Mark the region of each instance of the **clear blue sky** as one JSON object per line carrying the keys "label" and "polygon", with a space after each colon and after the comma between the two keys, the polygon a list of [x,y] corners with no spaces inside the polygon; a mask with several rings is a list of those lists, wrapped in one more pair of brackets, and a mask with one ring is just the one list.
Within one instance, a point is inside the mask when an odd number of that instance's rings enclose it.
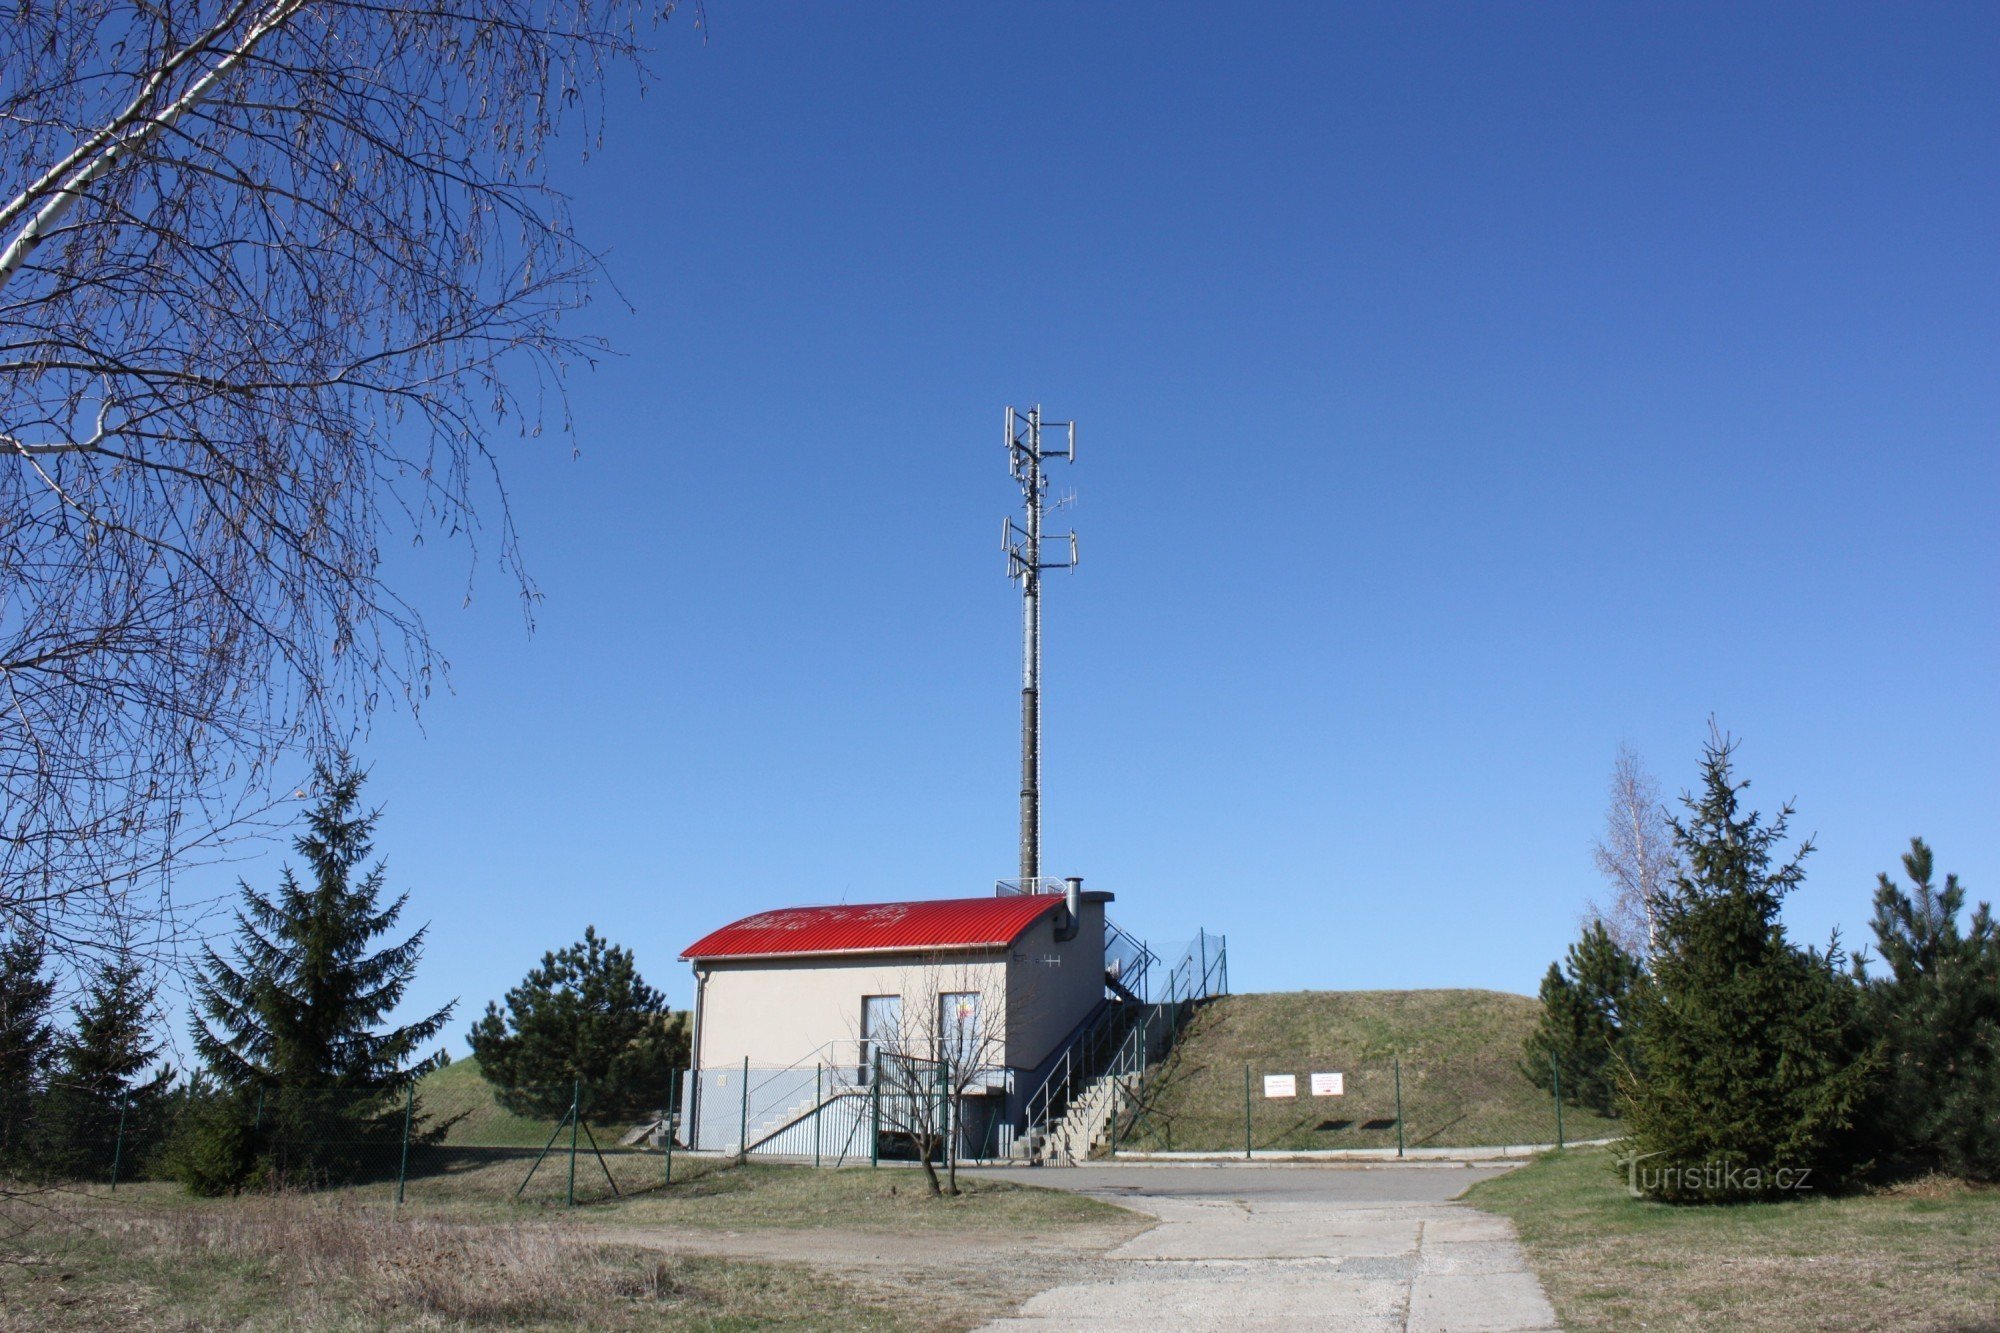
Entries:
{"label": "clear blue sky", "polygon": [[453,1037],[541,955],[596,924],[685,1005],[680,947],[727,918],[776,905],[983,893],[1014,868],[1019,605],[997,545],[1014,499],[1001,445],[1002,405],[1036,403],[1082,422],[1074,486],[1085,563],[1049,595],[1045,867],[1118,894],[1114,915],[1157,940],[1226,931],[1238,989],[1483,986],[1528,992],[1575,932],[1615,747],[1629,741],[1673,791],[1692,782],[1709,715],[1734,732],[1759,805],[1792,797],[1821,847],[1787,916],[1802,937],[1864,939],[1871,881],[1920,832],[1979,895],[1999,896],[2000,570],[2000,8],[1929,6],[756,5],[709,0],[710,39],[677,17],[644,100],[618,89],[603,149],[562,173],[631,310],[608,293],[570,327],[611,337],[623,355],[572,381],[580,456],[549,443],[505,455],[531,562],[547,597],[532,639],[493,570],[463,610],[464,559],[436,547],[396,559],[454,665],[455,693],[379,722],[365,745],[391,878],[434,929],[415,1004],[462,997]]}

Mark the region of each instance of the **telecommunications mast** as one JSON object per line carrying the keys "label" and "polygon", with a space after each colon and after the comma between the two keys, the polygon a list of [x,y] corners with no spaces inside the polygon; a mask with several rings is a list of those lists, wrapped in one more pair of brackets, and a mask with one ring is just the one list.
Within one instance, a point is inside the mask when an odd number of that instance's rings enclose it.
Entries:
{"label": "telecommunications mast", "polygon": [[[1036,893],[1040,874],[1040,769],[1041,575],[1046,570],[1073,569],[1078,561],[1075,531],[1068,532],[1060,560],[1044,561],[1044,520],[1052,508],[1043,463],[1055,457],[1075,461],[1075,422],[1043,422],[1039,405],[1023,413],[1010,406],[1006,410],[1006,441],[1012,475],[1021,486],[1026,524],[1008,518],[1003,529],[1003,546],[1008,558],[1008,576],[1020,582],[1023,596],[1022,775],[1020,798],[1020,892]],[[1063,440],[1061,448],[1046,449],[1042,446],[1045,428]]]}

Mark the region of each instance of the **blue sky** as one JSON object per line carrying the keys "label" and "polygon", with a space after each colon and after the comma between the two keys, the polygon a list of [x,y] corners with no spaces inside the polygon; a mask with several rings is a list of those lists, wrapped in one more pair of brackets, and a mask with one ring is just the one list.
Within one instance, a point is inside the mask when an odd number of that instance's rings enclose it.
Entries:
{"label": "blue sky", "polygon": [[[1483,986],[1528,992],[1575,931],[1616,746],[1632,744],[1673,791],[1692,783],[1709,716],[1738,735],[1757,804],[1792,798],[1821,848],[1787,916],[1801,936],[1864,938],[1872,879],[1920,832],[1979,895],[2000,895],[1995,521],[2000,479],[2000,11],[1988,6],[834,6],[710,2],[705,43],[682,14],[662,36],[651,90],[616,90],[604,146],[561,174],[617,282],[571,328],[610,337],[622,355],[572,379],[578,455],[549,440],[503,454],[543,605],[533,637],[491,568],[463,608],[464,557],[434,546],[393,558],[454,665],[454,693],[377,722],[365,744],[391,877],[434,931],[413,1006],[462,998],[454,1036],[542,954],[597,925],[684,1005],[682,946],[727,918],[776,905],[982,893],[1014,867],[1019,606],[997,546],[1011,504],[1000,419],[1009,401],[1079,420],[1078,573],[1052,580],[1047,617],[1045,867],[1118,894],[1114,916],[1155,940],[1226,931],[1238,989]],[[268,885],[276,857],[238,867]]]}

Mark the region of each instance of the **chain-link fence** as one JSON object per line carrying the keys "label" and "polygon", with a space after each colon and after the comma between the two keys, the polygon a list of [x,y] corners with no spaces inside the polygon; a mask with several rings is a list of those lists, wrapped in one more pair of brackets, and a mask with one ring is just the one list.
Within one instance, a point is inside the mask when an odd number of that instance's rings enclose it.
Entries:
{"label": "chain-link fence", "polygon": [[207,1193],[247,1189],[336,1188],[396,1201],[523,1200],[576,1203],[662,1187],[676,1177],[671,1127],[677,1107],[678,1080],[652,1097],[610,1094],[584,1083],[498,1092],[476,1077],[434,1078],[395,1093],[361,1093],[276,1086],[227,1090],[190,1086],[159,1097],[113,1097],[59,1084],[44,1090],[0,1137],[0,1171],[29,1181],[102,1183],[115,1188],[145,1180],[175,1180]]}
{"label": "chain-link fence", "polygon": [[683,1075],[679,1142],[685,1147],[731,1159],[785,1161],[832,1167],[914,1158],[921,1151],[948,1153],[964,1162],[1006,1159],[1015,1140],[1015,1074],[1007,1069],[979,1067],[884,1050],[860,1050],[849,1059],[818,1060],[785,1066],[741,1064],[692,1070]]}
{"label": "chain-link fence", "polygon": [[1393,1157],[1462,1150],[1555,1146],[1619,1135],[1618,1123],[1557,1093],[1559,1070],[1543,1080],[1511,1059],[1446,1061],[1389,1059],[1356,1061],[1325,1053],[1238,1064],[1171,1061],[1151,1074],[1119,1114],[1114,1130],[1114,1151],[1228,1153],[1347,1151]]}

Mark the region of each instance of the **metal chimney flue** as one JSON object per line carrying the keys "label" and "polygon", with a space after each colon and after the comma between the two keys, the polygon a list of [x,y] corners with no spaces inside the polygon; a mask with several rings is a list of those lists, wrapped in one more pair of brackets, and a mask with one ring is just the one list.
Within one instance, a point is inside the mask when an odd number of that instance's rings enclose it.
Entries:
{"label": "metal chimney flue", "polygon": [[1056,939],[1058,943],[1074,939],[1080,931],[1081,913],[1082,877],[1070,876],[1065,878],[1065,908],[1066,922],[1056,930]]}

